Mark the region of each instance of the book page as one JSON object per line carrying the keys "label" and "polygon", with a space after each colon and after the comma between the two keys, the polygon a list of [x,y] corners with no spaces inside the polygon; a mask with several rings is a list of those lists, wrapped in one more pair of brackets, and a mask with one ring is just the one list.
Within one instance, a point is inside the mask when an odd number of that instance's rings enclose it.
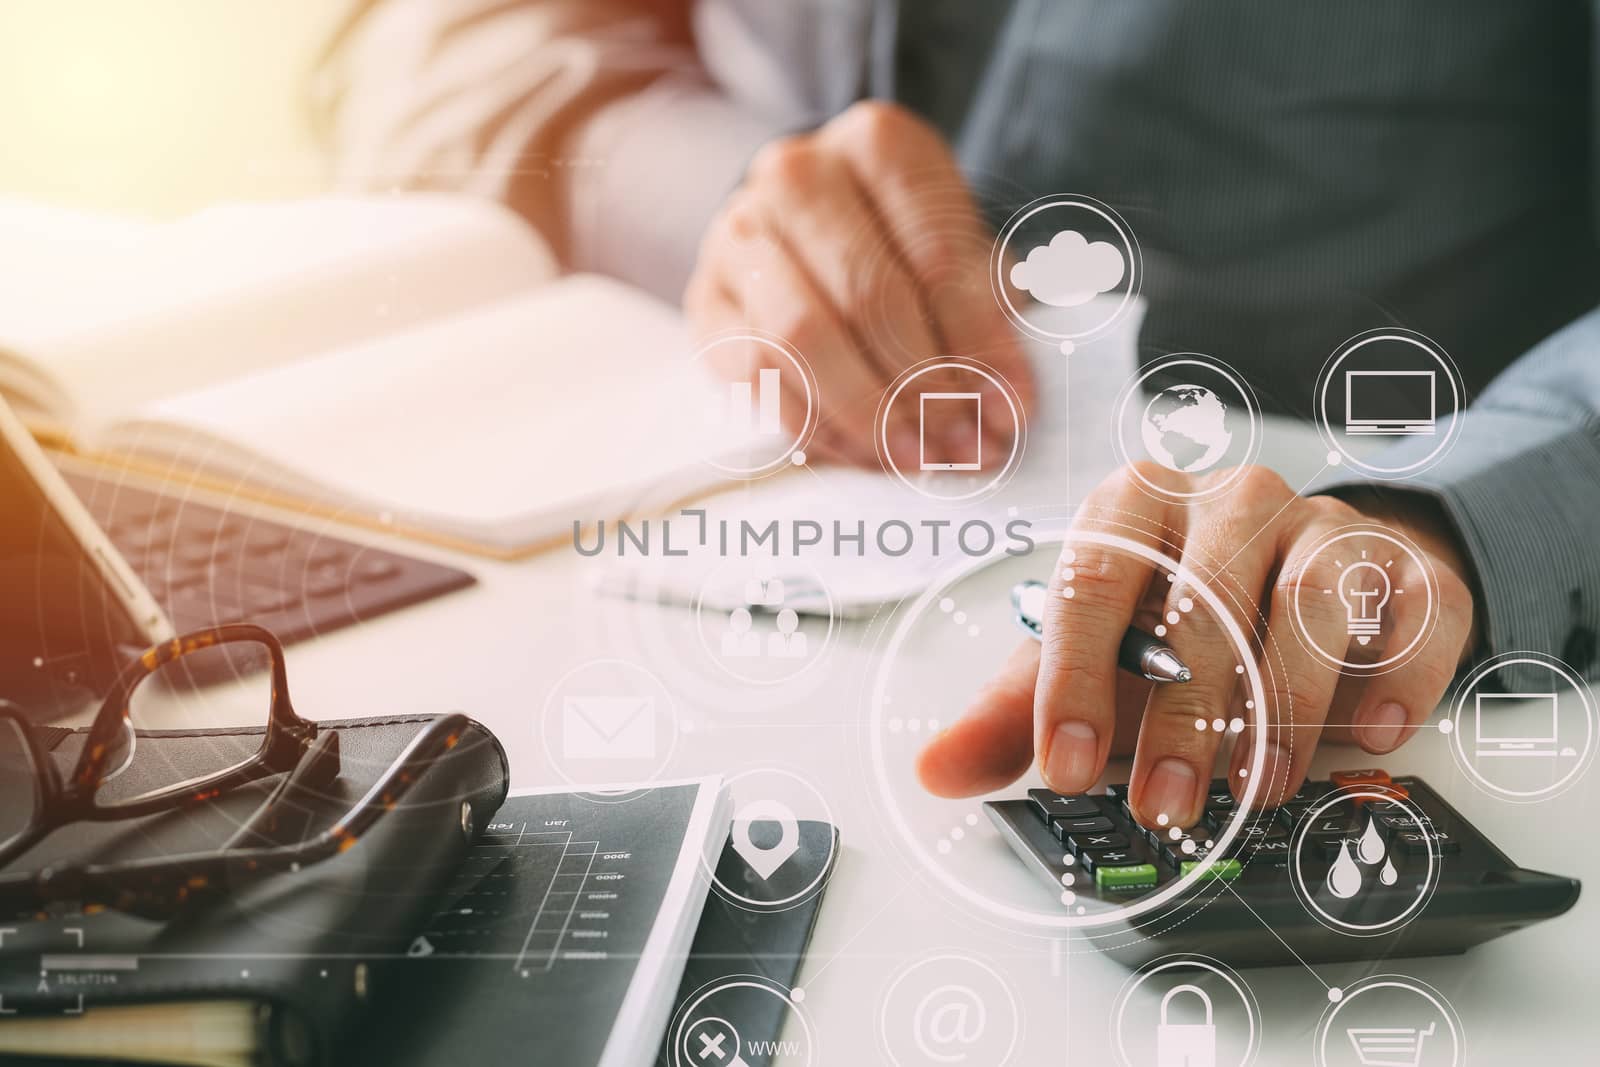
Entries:
{"label": "book page", "polygon": [[110,450],[163,461],[322,505],[355,520],[381,515],[393,523],[509,549],[569,532],[574,519],[593,521],[599,500],[649,490],[685,469],[708,471],[698,462],[727,440],[710,418],[710,378],[689,362],[689,342],[676,309],[614,281],[580,274],[533,292],[372,343],[151,403],[103,439]]}
{"label": "book page", "polygon": [[0,329],[0,361],[13,360],[11,371],[0,370],[0,387],[23,393],[22,411],[42,409],[89,437],[96,425],[152,401],[399,330],[537,285],[555,274],[554,262],[539,236],[506,209],[487,201],[429,193],[377,199],[343,198],[218,206],[165,225],[100,218],[0,201],[0,230],[28,235],[0,248],[0,289],[7,293]]}

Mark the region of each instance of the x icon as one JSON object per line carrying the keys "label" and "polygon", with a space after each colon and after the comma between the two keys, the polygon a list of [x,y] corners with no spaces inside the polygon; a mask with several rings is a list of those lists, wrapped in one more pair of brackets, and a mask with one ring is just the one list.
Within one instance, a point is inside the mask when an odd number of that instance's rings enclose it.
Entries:
{"label": "x icon", "polygon": [[702,1046],[699,1056],[703,1061],[714,1055],[719,1060],[725,1058],[722,1047],[727,1035],[719,1032],[714,1038],[703,1034],[697,1035]]}

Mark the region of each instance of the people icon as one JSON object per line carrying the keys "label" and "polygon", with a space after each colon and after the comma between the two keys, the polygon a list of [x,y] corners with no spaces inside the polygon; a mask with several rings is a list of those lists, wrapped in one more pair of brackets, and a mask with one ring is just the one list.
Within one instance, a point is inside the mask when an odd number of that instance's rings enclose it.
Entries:
{"label": "people icon", "polygon": [[784,608],[776,614],[776,632],[767,635],[766,654],[769,658],[801,659],[807,655],[807,635],[798,630],[799,620],[797,612],[790,608]]}
{"label": "people icon", "polygon": [[760,636],[753,631],[753,617],[750,609],[741,606],[730,612],[728,618],[728,629],[721,635],[721,655],[727,658],[748,658],[761,656],[762,652]]}

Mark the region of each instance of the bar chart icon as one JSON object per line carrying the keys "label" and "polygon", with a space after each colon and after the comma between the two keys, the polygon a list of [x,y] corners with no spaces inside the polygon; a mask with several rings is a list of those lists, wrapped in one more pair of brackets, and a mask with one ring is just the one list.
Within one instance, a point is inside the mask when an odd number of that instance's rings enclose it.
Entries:
{"label": "bar chart icon", "polygon": [[756,382],[736,381],[728,384],[727,407],[724,420],[725,425],[737,432],[753,431],[762,436],[776,436],[782,434],[780,371],[774,368],[764,368],[759,370]]}

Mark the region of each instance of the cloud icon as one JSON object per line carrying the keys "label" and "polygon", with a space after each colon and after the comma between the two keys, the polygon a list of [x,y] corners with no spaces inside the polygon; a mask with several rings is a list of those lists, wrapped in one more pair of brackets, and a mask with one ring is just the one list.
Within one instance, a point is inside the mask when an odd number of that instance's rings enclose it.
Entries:
{"label": "cloud icon", "polygon": [[1090,242],[1078,231],[1064,230],[1057,233],[1048,244],[1032,249],[1024,261],[1015,264],[1010,271],[1010,282],[1042,303],[1059,307],[1069,307],[1082,304],[1117,285],[1124,278],[1125,262],[1120,251],[1109,242]]}

